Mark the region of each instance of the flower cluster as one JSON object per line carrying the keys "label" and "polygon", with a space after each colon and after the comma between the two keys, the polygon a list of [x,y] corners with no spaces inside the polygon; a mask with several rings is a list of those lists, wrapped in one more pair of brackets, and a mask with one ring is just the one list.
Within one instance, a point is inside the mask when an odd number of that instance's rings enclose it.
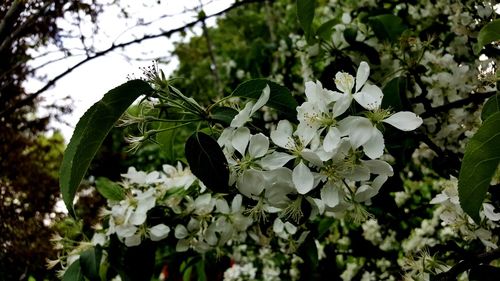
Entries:
{"label": "flower cluster", "polygon": [[451,228],[453,233],[459,234],[465,241],[469,241],[479,239],[487,249],[497,249],[498,241],[499,237],[491,232],[500,225],[498,223],[500,220],[500,213],[495,213],[493,204],[487,203],[483,203],[483,208],[480,212],[481,222],[477,224],[463,211],[460,205],[458,194],[458,183],[457,179],[452,177],[450,180],[445,182],[443,191],[430,201],[431,204],[438,204],[442,206],[439,216],[443,226],[447,226]]}
{"label": "flower cluster", "polygon": [[[324,89],[320,82],[306,82],[305,89],[306,101],[297,107],[297,127],[287,120],[280,120],[275,129],[271,130],[269,137],[261,133],[252,133],[250,127],[244,126],[258,109],[267,103],[269,96],[269,87],[265,88],[257,102],[248,102],[242,110],[233,119],[230,126],[223,131],[218,141],[223,148],[228,161],[231,174],[230,184],[234,184],[240,193],[255,202],[250,212],[254,220],[266,219],[270,214],[278,214],[274,229],[278,236],[295,234],[296,230],[295,225],[307,218],[305,214],[304,205],[309,203],[312,210],[311,218],[315,215],[342,215],[347,211],[354,211],[355,216],[364,214],[360,203],[369,203],[371,198],[376,195],[383,184],[393,173],[391,166],[386,162],[379,159],[384,153],[384,138],[381,130],[384,123],[405,131],[415,130],[422,123],[422,119],[411,112],[393,112],[381,108],[383,93],[378,86],[367,83],[370,71],[367,62],[361,62],[355,77],[345,72],[338,72],[335,77],[336,91]],[[348,108],[355,108],[354,101],[366,110],[360,115],[349,115]]]}

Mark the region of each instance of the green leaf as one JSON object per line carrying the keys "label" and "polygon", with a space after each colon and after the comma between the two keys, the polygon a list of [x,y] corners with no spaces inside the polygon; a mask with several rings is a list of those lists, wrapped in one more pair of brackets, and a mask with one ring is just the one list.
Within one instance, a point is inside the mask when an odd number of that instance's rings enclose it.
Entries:
{"label": "green leaf", "polygon": [[83,275],[91,281],[97,280],[101,280],[99,275],[100,271],[100,266],[102,255],[102,249],[98,246],[89,249],[80,254],[80,262]]}
{"label": "green leaf", "polygon": [[500,40],[500,19],[496,19],[483,26],[479,32],[478,37],[478,42],[474,49],[474,50],[476,54],[486,45],[492,42]]}
{"label": "green leaf", "polygon": [[346,49],[356,51],[360,54],[366,56],[371,64],[379,65],[380,63],[380,56],[377,50],[371,46],[370,46],[364,42],[353,41],[349,42],[350,46]]}
{"label": "green leaf", "polygon": [[333,224],[336,220],[332,218],[326,217],[321,219],[318,225],[318,234],[317,238],[319,239],[324,237],[324,236],[330,232],[330,229]]}
{"label": "green leaf", "polygon": [[60,170],[60,185],[62,196],[68,210],[74,215],[73,204],[73,199],[80,183],[97,151],[101,145],[104,139],[116,122],[129,106],[142,94],[147,94],[151,93],[152,89],[147,83],[141,80],[132,80],[113,89],[106,94],[103,99],[96,103],[85,113],[76,126],[74,133],[66,149]]}
{"label": "green leaf", "polygon": [[143,240],[140,245],[132,247],[127,247],[123,242],[119,241],[116,235],[110,236],[110,243],[107,249],[110,268],[116,271],[120,276],[122,281],[136,281],[151,280],[152,277],[155,271],[155,255],[157,247],[155,243],[148,239]]}
{"label": "green leaf", "polygon": [[310,37],[311,31],[311,26],[314,18],[315,8],[315,0],[297,0],[296,4],[297,8],[297,12],[298,20],[300,25],[304,31],[306,37]]}
{"label": "green leaf", "polygon": [[299,106],[287,88],[276,83],[265,79],[253,79],[242,83],[233,91],[232,95],[237,96],[255,99],[258,99],[266,85],[269,85],[270,89],[270,97],[268,102],[266,105],[271,107],[281,112],[288,118],[292,120],[296,120],[296,107]]}
{"label": "green leaf", "polygon": [[230,125],[230,124],[233,119],[238,113],[235,109],[227,107],[220,107],[218,106],[213,108],[210,112],[210,119],[213,120],[221,122],[224,125]]}
{"label": "green leaf", "polygon": [[122,187],[118,184],[106,178],[102,177],[101,177],[96,180],[96,187],[98,192],[105,198],[114,201],[120,201],[124,199],[125,199],[125,194]]}
{"label": "green leaf", "polygon": [[401,18],[397,16],[390,14],[381,15],[375,16],[369,18],[369,23],[374,31],[376,36],[381,40],[387,40],[393,43],[397,41],[401,35],[407,28],[403,23]]}
{"label": "green leaf", "polygon": [[403,110],[403,104],[401,98],[406,96],[406,79],[403,77],[395,77],[384,86],[383,90],[384,96],[382,102],[382,108],[390,108],[395,111],[399,111]]}
{"label": "green leaf", "polygon": [[[304,262],[298,266],[302,276],[303,273],[305,276],[313,276],[318,270],[319,261],[318,256],[318,250],[316,244],[311,234],[306,239],[300,246],[298,250],[298,255],[302,258]],[[313,280],[315,279],[311,278]]]}
{"label": "green leaf", "polygon": [[198,278],[197,280],[200,281],[207,281],[206,271],[205,268],[205,264],[203,260],[202,260],[195,265]]}
{"label": "green leaf", "polygon": [[209,189],[218,193],[226,193],[229,179],[229,170],[227,161],[217,141],[210,136],[202,132],[196,132],[188,138],[185,147],[185,155],[191,170],[205,185]]}
{"label": "green leaf", "polygon": [[82,275],[82,270],[80,264],[80,260],[76,260],[67,268],[63,276],[62,281],[83,281],[85,280],[83,274]]}
{"label": "green leaf", "polygon": [[480,222],[479,211],[491,181],[500,161],[500,111],[487,118],[474,136],[472,137],[467,145],[459,175],[458,187],[460,203],[463,210],[477,222]]}
{"label": "green leaf", "polygon": [[469,276],[468,276],[470,281],[496,281],[498,280],[498,276],[500,276],[500,268],[493,266],[485,264],[479,264],[481,265],[476,265],[471,268],[469,272]]}
{"label": "green leaf", "polygon": [[355,42],[356,42],[356,38],[358,30],[356,29],[358,28],[346,28],[343,33],[345,39],[348,43]]}
{"label": "green leaf", "polygon": [[496,95],[489,98],[484,105],[481,114],[481,119],[484,121],[490,116],[495,113],[500,111],[500,100],[499,95]]}
{"label": "green leaf", "polygon": [[330,41],[331,40],[331,36],[333,32],[333,27],[340,22],[337,18],[330,20],[325,22],[318,27],[316,31],[316,35],[322,39],[326,41]]}

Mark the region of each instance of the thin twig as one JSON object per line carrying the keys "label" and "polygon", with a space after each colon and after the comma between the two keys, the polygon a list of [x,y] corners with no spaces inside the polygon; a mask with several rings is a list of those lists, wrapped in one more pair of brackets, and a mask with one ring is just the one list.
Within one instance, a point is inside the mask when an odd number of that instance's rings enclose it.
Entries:
{"label": "thin twig", "polygon": [[206,19],[224,14],[236,8],[247,4],[254,3],[264,2],[267,0],[246,0],[242,1],[236,2],[233,5],[221,11],[205,17],[206,18],[201,18],[191,22],[181,27],[162,32],[158,34],[147,35],[130,41],[119,44],[114,44],[107,49],[97,52],[72,66],[65,71],[56,76],[46,83],[42,88],[16,103],[12,106],[0,112],[0,117],[6,116],[14,112],[18,108],[22,107],[29,104],[41,94],[54,85],[58,81],[79,67],[88,62],[105,55],[110,52],[116,49],[125,47],[148,40],[163,37],[168,37],[175,33],[184,31],[184,30],[192,27]]}
{"label": "thin twig", "polygon": [[467,257],[469,258],[464,259],[455,265],[448,271],[437,274],[432,280],[439,281],[443,281],[456,280],[457,276],[461,273],[466,271],[472,268],[473,266],[481,264],[487,264],[496,259],[500,259],[500,247],[494,250],[489,252],[479,254],[475,256]]}

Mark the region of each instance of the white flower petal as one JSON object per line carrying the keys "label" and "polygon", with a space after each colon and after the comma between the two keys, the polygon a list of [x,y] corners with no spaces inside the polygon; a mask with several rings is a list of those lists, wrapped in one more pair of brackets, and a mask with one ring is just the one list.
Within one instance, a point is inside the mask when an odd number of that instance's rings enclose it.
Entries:
{"label": "white flower petal", "polygon": [[296,233],[297,231],[297,227],[291,223],[290,222],[286,222],[284,225],[285,228],[287,232],[288,233],[292,235]]}
{"label": "white flower petal", "polygon": [[252,159],[259,158],[265,155],[267,152],[269,148],[269,140],[266,136],[261,133],[254,135],[250,138],[250,141],[248,151]]}
{"label": "white flower petal", "polygon": [[291,160],[295,158],[296,157],[283,152],[276,152],[276,151],[272,153],[265,156],[265,157],[261,158],[260,162],[259,162],[262,168],[269,170],[273,170],[277,168],[282,167]]}
{"label": "white flower petal", "polygon": [[132,225],[119,225],[115,227],[116,233],[119,237],[129,237],[135,234],[138,228]]}
{"label": "white flower petal", "polygon": [[150,233],[150,239],[153,241],[158,241],[163,239],[167,237],[170,231],[170,228],[164,224],[159,224],[149,229]]}
{"label": "white flower petal", "polygon": [[248,102],[245,106],[243,110],[242,110],[235,116],[231,122],[230,126],[234,128],[238,128],[242,126],[247,122],[250,120],[251,115],[251,111],[254,104],[253,102]]}
{"label": "white flower petal", "polygon": [[392,166],[386,162],[381,160],[366,160],[368,161],[363,161],[363,164],[367,166],[370,170],[371,173],[378,175],[384,175],[391,176],[394,174]]}
{"label": "white flower petal", "polygon": [[366,181],[370,179],[370,172],[369,168],[363,165],[357,165],[352,169],[350,174],[346,175],[346,178],[352,181]]}
{"label": "white flower petal", "polygon": [[263,172],[252,169],[249,169],[244,171],[242,175],[237,179],[237,183],[236,185],[239,191],[244,195],[248,197],[252,197],[258,195],[263,191],[265,182],[264,179]]}
{"label": "white flower petal", "polygon": [[350,129],[349,134],[349,140],[355,150],[356,149],[363,145],[372,138],[372,136],[374,128],[370,121],[367,119],[362,117],[358,117],[357,119],[356,117],[356,122],[353,122],[353,127]]}
{"label": "white flower petal", "polygon": [[245,155],[245,151],[247,146],[250,139],[250,130],[246,127],[239,127],[234,133],[232,137],[231,143],[234,148],[242,155]]}
{"label": "white flower petal", "polygon": [[177,252],[184,252],[188,250],[190,246],[190,241],[186,239],[182,239],[177,242],[176,249]]}
{"label": "white flower petal", "polygon": [[340,195],[337,188],[332,184],[327,183],[321,190],[321,199],[323,203],[327,206],[332,208],[336,206],[340,203]]}
{"label": "white flower petal", "polygon": [[295,145],[295,143],[292,138],[293,128],[291,123],[287,120],[280,120],[275,130],[271,131],[270,137],[273,142],[280,147],[288,149],[292,149]]}
{"label": "white flower petal", "polygon": [[309,197],[307,197],[307,199],[313,208],[311,216],[314,217],[314,215],[321,215],[324,213],[325,207],[323,200],[315,198]]}
{"label": "white flower petal", "polygon": [[259,109],[267,103],[269,99],[270,95],[270,89],[269,85],[266,85],[266,86],[263,90],[261,95],[255,104],[256,105],[253,105],[250,115],[251,116]]}
{"label": "white flower petal", "polygon": [[336,128],[334,127],[330,127],[327,134],[324,139],[323,142],[323,147],[326,152],[331,152],[339,147],[341,139],[341,135],[340,131]]}
{"label": "white flower petal", "polygon": [[366,155],[371,159],[375,159],[380,157],[384,154],[383,153],[385,147],[384,140],[382,133],[377,129],[373,128],[371,137],[363,146],[363,150]]}
{"label": "white flower petal", "polygon": [[337,88],[338,89],[344,93],[350,95],[352,92],[353,87],[354,89],[354,77],[351,75],[345,72],[337,72],[335,76],[335,80],[334,81]]}
{"label": "white flower petal", "polygon": [[216,200],[216,211],[223,214],[229,214],[230,212],[229,206],[226,200],[222,198]]}
{"label": "white flower petal", "polygon": [[500,220],[500,213],[495,213],[494,210],[494,206],[488,203],[483,203],[483,210],[486,217],[492,221],[496,221]]}
{"label": "white flower petal", "polygon": [[223,147],[224,146],[230,145],[231,141],[231,138],[235,129],[231,127],[227,127],[229,128],[225,128],[219,137],[217,141],[219,145],[219,146]]}
{"label": "white flower petal", "polygon": [[323,88],[320,81],[313,82],[309,81],[305,83],[305,92],[308,102],[312,102],[319,108],[321,112],[325,112],[327,110],[327,106],[334,100],[334,96],[333,91],[327,90]]}
{"label": "white flower petal", "polygon": [[355,92],[358,92],[368,79],[370,72],[370,68],[368,64],[364,61],[362,61],[359,66],[356,75],[356,87]]}
{"label": "white flower petal", "polygon": [[99,233],[95,232],[91,240],[91,242],[94,246],[101,245],[99,246],[104,246],[107,241],[108,241],[108,237],[103,233]]}
{"label": "white flower petal", "polygon": [[180,224],[178,225],[177,225],[174,232],[175,238],[180,239],[186,238],[189,234],[188,231],[185,226],[184,226]]}
{"label": "white flower petal", "polygon": [[278,217],[279,218],[276,218],[273,224],[273,231],[277,234],[279,234],[283,232],[284,228],[284,224],[282,220]]}
{"label": "white flower petal", "polygon": [[130,216],[129,221],[132,225],[136,225],[137,226],[143,224],[146,220],[147,217],[146,212],[142,213],[143,212],[138,212],[136,211]]}
{"label": "white flower petal", "polygon": [[140,234],[138,234],[128,237],[126,237],[124,242],[127,247],[132,247],[140,245],[141,241],[141,237]]}
{"label": "white flower petal", "polygon": [[232,213],[236,213],[240,211],[242,203],[242,196],[239,194],[237,194],[233,199],[231,205],[231,211]]}
{"label": "white flower petal", "polygon": [[135,212],[141,213],[145,213],[154,207],[156,202],[156,197],[155,199],[154,195],[151,195],[147,197],[137,197],[138,203],[137,208]]}
{"label": "white flower petal", "polygon": [[409,131],[414,130],[420,126],[423,122],[422,118],[416,115],[415,113],[407,111],[401,111],[403,112],[398,112],[383,120],[383,122],[387,123],[401,130],[405,131]]}
{"label": "white flower petal", "polygon": [[378,192],[384,183],[387,181],[388,177],[389,176],[383,175],[378,175],[372,182],[372,188],[374,188]]}
{"label": "white flower petal", "polygon": [[367,185],[362,185],[357,189],[354,200],[355,199],[358,202],[364,202],[368,200],[377,194],[377,193],[371,186]]}
{"label": "white flower petal", "polygon": [[332,117],[334,118],[339,116],[345,112],[348,109],[352,102],[353,97],[349,94],[340,94],[338,98],[335,102],[332,111]]}
{"label": "white flower petal", "polygon": [[307,166],[301,161],[294,169],[292,175],[292,179],[295,186],[299,194],[305,194],[312,190],[314,186],[314,177],[313,175]]}
{"label": "white flower petal", "polygon": [[383,93],[382,91],[378,86],[374,85],[365,85],[362,90],[362,91],[357,93],[353,95],[354,99],[363,107],[368,110],[375,110],[379,108],[380,108],[382,101],[383,97]]}
{"label": "white flower petal", "polygon": [[318,133],[317,129],[320,126],[316,126],[317,128],[309,126],[309,125],[303,122],[301,122],[297,127],[296,131],[294,133],[295,136],[298,136],[301,142],[304,146],[306,146],[310,143],[312,139],[316,137]]}
{"label": "white flower petal", "polygon": [[446,194],[442,193],[441,193],[437,195],[430,201],[430,204],[439,204],[444,202],[448,200],[449,198]]}
{"label": "white flower petal", "polygon": [[303,149],[300,153],[301,157],[302,157],[311,163],[319,167],[321,167],[323,166],[323,162],[316,152],[309,149]]}

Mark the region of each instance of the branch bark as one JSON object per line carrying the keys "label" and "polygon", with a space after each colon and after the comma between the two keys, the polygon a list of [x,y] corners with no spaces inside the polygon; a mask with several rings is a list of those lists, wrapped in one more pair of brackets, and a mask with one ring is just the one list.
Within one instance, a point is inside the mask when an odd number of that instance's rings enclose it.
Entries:
{"label": "branch bark", "polygon": [[466,271],[472,268],[473,266],[481,264],[487,264],[496,259],[500,258],[500,248],[493,250],[494,251],[478,254],[477,256],[473,256],[465,259],[461,261],[455,265],[448,271],[437,274],[432,280],[439,281],[447,281],[456,280],[457,276],[461,273]]}
{"label": "branch bark", "polygon": [[161,32],[162,33],[148,35],[126,42],[118,44],[114,44],[106,49],[95,53],[87,57],[53,78],[47,82],[44,86],[34,93],[30,94],[25,98],[19,101],[11,107],[7,108],[0,112],[0,118],[8,115],[12,113],[17,109],[29,104],[44,92],[54,85],[58,81],[82,65],[95,59],[103,56],[117,49],[125,47],[148,40],[163,37],[168,37],[175,33],[183,31],[196,25],[206,19],[213,17],[222,15],[234,9],[247,4],[254,3],[260,3],[268,1],[266,0],[245,0],[236,2],[228,8],[200,19],[195,20],[181,27]]}

